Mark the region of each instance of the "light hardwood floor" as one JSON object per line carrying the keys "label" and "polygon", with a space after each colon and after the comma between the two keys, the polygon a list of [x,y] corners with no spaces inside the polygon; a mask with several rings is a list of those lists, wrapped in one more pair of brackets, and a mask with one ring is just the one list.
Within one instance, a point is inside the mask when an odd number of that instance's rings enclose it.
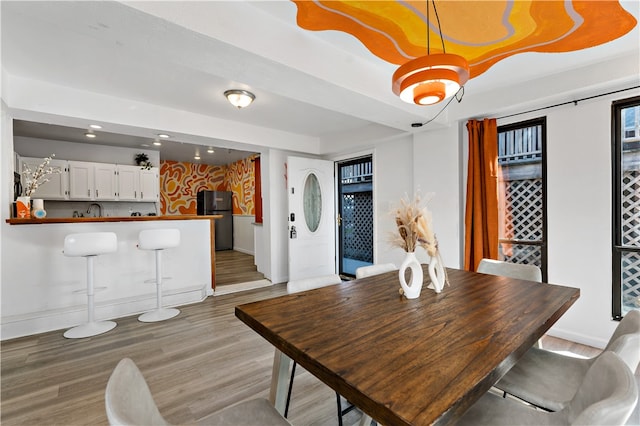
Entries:
{"label": "light hardwood floor", "polygon": [[[286,294],[286,285],[279,284],[269,287],[245,292],[207,298],[204,302],[182,307],[179,317],[160,323],[139,323],[136,316],[118,319],[116,328],[104,335],[78,340],[64,339],[61,330],[2,342],[0,347],[1,387],[0,424],[5,425],[97,425],[107,424],[104,406],[104,391],[110,373],[121,358],[132,357],[145,376],[161,412],[169,422],[176,424],[190,423],[216,410],[239,401],[255,397],[268,397],[273,355],[273,347],[234,316],[235,305]],[[298,369],[289,418],[295,425],[337,425],[335,393],[303,369]],[[548,349],[569,350],[588,356],[596,355],[600,350],[545,337],[543,342]],[[357,421],[359,413],[351,412],[345,424]]]}
{"label": "light hardwood floor", "polygon": [[254,263],[254,256],[233,250],[222,250],[216,252],[216,286],[221,286],[260,280],[264,279],[264,275],[258,271]]}

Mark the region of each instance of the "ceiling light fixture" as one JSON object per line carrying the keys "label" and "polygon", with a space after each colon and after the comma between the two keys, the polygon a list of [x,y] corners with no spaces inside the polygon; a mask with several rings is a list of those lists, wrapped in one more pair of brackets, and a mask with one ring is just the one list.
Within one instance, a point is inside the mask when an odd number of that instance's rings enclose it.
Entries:
{"label": "ceiling light fixture", "polygon": [[195,155],[194,158],[195,160],[199,160],[202,158],[198,155]]}
{"label": "ceiling light fixture", "polygon": [[170,135],[166,134],[164,134],[160,133],[162,134],[158,134],[156,135],[160,138],[166,139],[170,138]]}
{"label": "ceiling light fixture", "polygon": [[255,95],[249,91],[243,90],[228,90],[224,92],[224,95],[228,100],[231,104],[239,109],[249,106],[255,99]]}
{"label": "ceiling light fixture", "polygon": [[159,140],[155,139],[157,140],[154,140],[153,145],[157,146],[161,146],[162,144]]}
{"label": "ceiling light fixture", "polygon": [[102,126],[95,124],[90,124],[89,127],[93,129],[102,129]]}
{"label": "ceiling light fixture", "polygon": [[85,137],[90,138],[96,138],[96,134],[93,134],[95,133],[88,131],[90,132],[84,133]]}
{"label": "ceiling light fixture", "polygon": [[468,62],[462,56],[446,53],[439,19],[436,7],[435,0],[431,0],[436,18],[442,45],[442,53],[430,53],[430,33],[429,0],[427,0],[427,55],[413,59],[399,67],[394,73],[392,79],[392,90],[403,101],[420,105],[432,105],[456,94],[461,87],[466,83],[469,77],[469,69]]}
{"label": "ceiling light fixture", "polygon": [[213,154],[215,152],[213,148],[211,147],[209,147],[207,151],[207,153]]}

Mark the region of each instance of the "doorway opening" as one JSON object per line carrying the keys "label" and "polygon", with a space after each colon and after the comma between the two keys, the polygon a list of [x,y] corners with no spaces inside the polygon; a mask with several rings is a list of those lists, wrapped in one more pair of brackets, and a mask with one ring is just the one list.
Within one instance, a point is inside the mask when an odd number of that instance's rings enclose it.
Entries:
{"label": "doorway opening", "polygon": [[355,270],[359,267],[373,264],[373,169],[372,156],[367,156],[338,163],[338,206],[339,274],[351,277],[355,276]]}

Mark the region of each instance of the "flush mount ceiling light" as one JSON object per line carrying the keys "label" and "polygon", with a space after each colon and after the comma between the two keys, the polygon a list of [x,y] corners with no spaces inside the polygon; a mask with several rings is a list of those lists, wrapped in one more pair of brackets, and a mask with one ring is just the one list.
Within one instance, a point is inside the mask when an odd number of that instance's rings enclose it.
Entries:
{"label": "flush mount ceiling light", "polygon": [[249,106],[255,99],[255,95],[249,91],[243,90],[228,90],[224,92],[224,95],[228,100],[231,104],[239,109]]}
{"label": "flush mount ceiling light", "polygon": [[90,138],[96,138],[96,134],[95,134],[91,131],[89,131],[85,133],[85,137]]}
{"label": "flush mount ceiling light", "polygon": [[215,152],[213,148],[211,147],[209,147],[207,151],[207,153],[210,153],[211,154]]}
{"label": "flush mount ceiling light", "polygon": [[435,4],[435,0],[431,0],[437,21],[439,34],[442,44],[442,53],[431,54],[430,50],[429,9],[429,1],[427,0],[427,55],[413,59],[399,67],[393,75],[392,82],[392,90],[403,101],[420,105],[432,105],[456,94],[460,88],[466,83],[469,77],[469,67],[467,62],[462,56],[446,53],[440,23]]}
{"label": "flush mount ceiling light", "polygon": [[157,138],[155,141],[154,139],[153,145],[157,146],[161,146],[162,144]]}
{"label": "flush mount ceiling light", "polygon": [[161,134],[163,133],[157,135],[159,138],[166,139],[170,138],[170,135],[166,134]]}
{"label": "flush mount ceiling light", "polygon": [[95,124],[90,124],[89,127],[93,129],[102,129],[102,126]]}

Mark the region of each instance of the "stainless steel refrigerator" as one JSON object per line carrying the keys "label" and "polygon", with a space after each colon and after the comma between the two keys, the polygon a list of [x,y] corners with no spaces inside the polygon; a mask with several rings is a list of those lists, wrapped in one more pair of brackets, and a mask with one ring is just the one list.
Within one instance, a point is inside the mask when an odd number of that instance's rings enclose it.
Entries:
{"label": "stainless steel refrigerator", "polygon": [[233,228],[232,205],[232,191],[211,191],[207,190],[197,192],[197,215],[222,215],[222,218],[215,220],[215,251],[233,249]]}

